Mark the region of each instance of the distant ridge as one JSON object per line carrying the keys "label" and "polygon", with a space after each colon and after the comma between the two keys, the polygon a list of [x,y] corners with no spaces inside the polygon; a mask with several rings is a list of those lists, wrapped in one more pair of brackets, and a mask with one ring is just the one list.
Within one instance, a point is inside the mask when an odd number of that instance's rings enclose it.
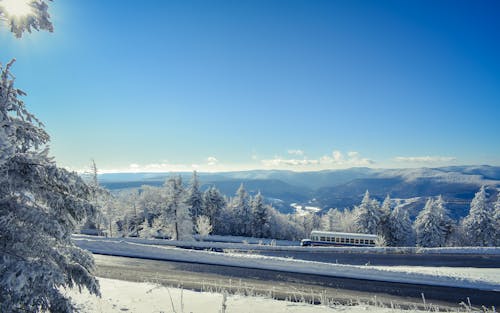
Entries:
{"label": "distant ridge", "polygon": [[[198,173],[203,189],[213,184],[228,196],[232,196],[241,183],[245,184],[247,190],[251,193],[261,192],[270,200],[281,203],[279,209],[285,212],[289,212],[291,203],[308,203],[319,207],[324,210],[334,207],[340,208],[351,207],[359,203],[364,192],[368,189],[373,197],[381,200],[388,194],[394,198],[406,199],[442,195],[448,201],[451,213],[456,217],[464,216],[468,210],[468,204],[481,185],[487,185],[493,197],[496,193],[496,188],[500,187],[500,167],[483,165],[479,166],[456,166],[432,168],[374,169],[365,167],[336,170],[328,170],[309,172],[298,172],[283,170],[258,170],[212,173]],[[98,175],[102,185],[112,190],[117,190],[129,188],[137,188],[143,185],[161,186],[172,173],[115,173]],[[181,175],[187,184],[193,173],[187,172],[176,173]]]}

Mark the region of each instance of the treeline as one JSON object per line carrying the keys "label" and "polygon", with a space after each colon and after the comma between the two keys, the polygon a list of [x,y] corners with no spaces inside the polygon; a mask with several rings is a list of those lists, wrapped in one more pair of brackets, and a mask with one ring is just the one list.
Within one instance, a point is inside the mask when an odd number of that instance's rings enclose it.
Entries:
{"label": "treeline", "polygon": [[388,196],[382,203],[371,197],[367,190],[360,204],[351,209],[332,209],[321,215],[312,213],[306,214],[283,214],[266,202],[260,192],[253,196],[248,193],[242,184],[232,197],[224,196],[214,185],[202,192],[196,171],[188,184],[184,184],[180,176],[172,176],[160,187],[146,186],[112,195],[98,185],[97,170],[93,164],[94,173],[89,181],[91,187],[95,206],[100,208],[98,214],[88,219],[83,229],[89,232],[89,228],[102,235],[115,236],[130,236],[147,238],[192,239],[194,234],[202,238],[209,234],[295,240],[309,237],[311,230],[318,229],[328,231],[335,231],[377,234],[379,238],[377,246],[413,246],[432,247],[455,246],[493,246],[500,245],[500,197],[487,196],[486,187],[481,187],[471,202],[469,215],[458,221],[451,219],[443,197],[430,197],[414,221],[410,220],[409,211]]}
{"label": "treeline", "polygon": [[484,185],[476,194],[470,205],[469,215],[457,221],[450,218],[443,196],[430,197],[414,221],[412,223],[408,211],[399,205],[393,205],[388,195],[381,205],[376,199],[371,198],[368,190],[365,194],[360,205],[356,206],[351,210],[347,209],[341,211],[337,209],[330,209],[321,219],[321,229],[328,231],[338,231],[377,234],[379,238],[378,246],[411,246],[415,245],[423,247],[464,246],[500,246],[500,192],[497,193],[496,200],[493,195],[489,196]]}
{"label": "treeline", "polygon": [[318,216],[301,216],[293,214],[282,214],[270,204],[265,203],[264,198],[260,192],[253,196],[246,191],[243,183],[231,198],[226,196],[213,186],[202,192],[196,171],[188,185],[183,183],[181,176],[171,176],[161,187],[143,186],[138,189],[125,191],[112,195],[98,185],[96,170],[89,180],[95,195],[95,205],[100,208],[99,213],[89,219],[82,227],[82,232],[93,232],[97,234],[111,236],[129,236],[149,238],[191,239],[196,233],[202,237],[209,234],[228,235],[289,240],[297,240],[307,237],[313,228],[312,220],[320,221]]}

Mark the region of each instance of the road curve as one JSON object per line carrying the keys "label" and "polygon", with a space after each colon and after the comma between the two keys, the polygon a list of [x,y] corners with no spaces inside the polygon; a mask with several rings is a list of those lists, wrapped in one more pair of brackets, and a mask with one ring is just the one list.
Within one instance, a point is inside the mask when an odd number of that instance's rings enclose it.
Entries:
{"label": "road curve", "polygon": [[[490,307],[494,306],[498,307],[500,303],[500,292],[461,288],[386,282],[293,273],[273,270],[251,269],[241,267],[141,259],[100,255],[95,254],[97,269],[97,276],[132,281],[150,281],[172,286],[182,286],[188,289],[207,291],[223,289],[233,293],[240,293],[254,295],[265,295],[280,299],[296,300],[303,299],[316,303],[327,300],[331,303],[351,304],[357,301],[365,303],[382,303],[388,306],[393,306],[403,308],[414,308],[429,309],[428,303],[440,306],[444,309],[455,308],[462,302],[467,303],[468,297],[473,305]],[[427,307],[422,302],[422,292],[425,296]]]}

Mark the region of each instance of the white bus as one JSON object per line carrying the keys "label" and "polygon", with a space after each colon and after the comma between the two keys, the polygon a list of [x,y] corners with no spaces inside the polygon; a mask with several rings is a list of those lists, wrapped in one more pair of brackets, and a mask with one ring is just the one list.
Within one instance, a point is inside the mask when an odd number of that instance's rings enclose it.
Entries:
{"label": "white bus", "polygon": [[310,235],[310,239],[303,239],[301,242],[301,246],[325,246],[329,245],[338,246],[359,246],[372,247],[376,245],[377,235],[369,234],[353,233],[333,232],[321,231],[313,230]]}

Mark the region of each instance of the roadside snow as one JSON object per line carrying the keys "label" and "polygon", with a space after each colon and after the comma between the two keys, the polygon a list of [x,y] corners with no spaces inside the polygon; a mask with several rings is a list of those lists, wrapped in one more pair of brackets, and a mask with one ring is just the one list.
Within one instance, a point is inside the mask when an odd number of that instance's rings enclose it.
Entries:
{"label": "roadside snow", "polygon": [[[220,312],[223,301],[223,295],[218,293],[198,292],[174,288],[169,288],[149,283],[141,283],[99,278],[101,288],[102,298],[94,297],[87,292],[79,293],[77,287],[66,292],[81,311],[87,313],[113,313],[117,312],[144,313],[173,312],[214,313]],[[389,313],[402,312],[398,310],[366,305],[345,306],[339,305],[331,306],[315,305],[274,300],[260,297],[250,297],[235,295],[227,295],[225,313],[249,313],[253,312],[272,313],[331,313],[335,312],[356,313],[366,312],[381,313]],[[420,313],[425,311],[405,310],[404,313]]]}
{"label": "roadside snow", "polygon": [[[229,236],[226,242],[219,242],[224,240],[223,236],[208,236],[212,238],[218,242],[189,241],[181,241],[158,239],[128,238],[109,238],[93,236],[75,234],[71,237],[75,240],[80,240],[84,239],[105,241],[126,242],[151,245],[166,246],[186,246],[200,248],[213,248],[247,250],[291,251],[323,251],[345,253],[372,253],[395,254],[467,254],[490,255],[500,255],[500,247],[455,247],[433,248],[401,247],[351,247],[345,246],[305,247],[301,247],[297,241],[295,245],[290,241],[276,241],[276,245],[271,245],[272,240],[266,239],[258,240],[255,238]],[[240,243],[244,241],[249,243]]]}
{"label": "roadside snow", "polygon": [[480,281],[487,282],[500,286],[500,269],[496,268],[486,268],[456,267],[435,267],[413,266],[369,266],[369,267],[377,270],[398,272],[419,273],[437,276],[445,276],[454,277],[471,281],[482,282]]}
{"label": "roadside snow", "polygon": [[85,238],[74,238],[75,243],[82,248],[98,254],[133,257],[207,264],[233,266],[248,268],[274,270],[298,273],[323,275],[328,276],[394,282],[472,288],[478,289],[500,291],[500,281],[473,279],[469,276],[449,276],[444,273],[423,273],[415,271],[396,271],[365,266],[359,266],[316,262],[258,255],[221,253],[191,250],[160,246],[147,245],[127,242]]}

